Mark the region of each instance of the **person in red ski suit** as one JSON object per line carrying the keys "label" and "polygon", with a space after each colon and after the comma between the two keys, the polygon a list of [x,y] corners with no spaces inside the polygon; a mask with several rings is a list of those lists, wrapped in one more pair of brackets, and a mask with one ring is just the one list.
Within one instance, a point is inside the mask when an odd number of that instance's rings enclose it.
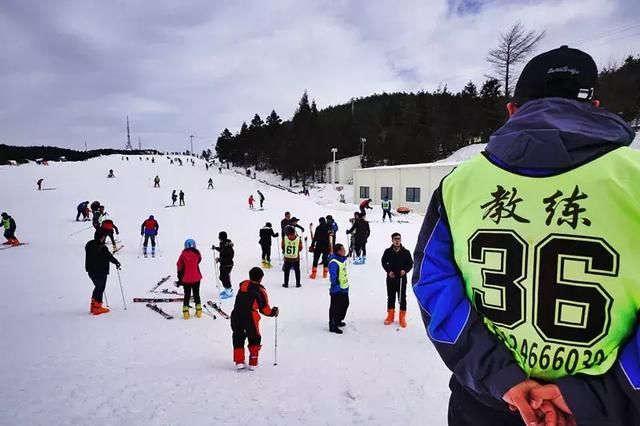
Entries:
{"label": "person in red ski suit", "polygon": [[255,200],[252,194],[249,198],[248,201],[250,209],[254,209],[254,202]]}

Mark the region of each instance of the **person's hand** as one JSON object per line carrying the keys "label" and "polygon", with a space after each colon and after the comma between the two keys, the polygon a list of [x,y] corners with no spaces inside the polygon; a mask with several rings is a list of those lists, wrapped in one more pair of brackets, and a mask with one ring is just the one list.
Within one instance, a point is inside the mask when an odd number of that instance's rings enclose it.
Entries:
{"label": "person's hand", "polygon": [[279,308],[277,307],[273,307],[271,311],[273,317],[277,317],[279,314]]}
{"label": "person's hand", "polygon": [[220,258],[218,257],[216,257],[215,260],[216,263],[219,263],[220,262]]}
{"label": "person's hand", "polygon": [[144,233],[142,230],[140,234],[142,237],[144,234]]}
{"label": "person's hand", "polygon": [[575,425],[576,421],[571,410],[568,406],[558,386],[553,384],[548,384],[533,389],[530,391],[529,398],[531,401],[532,408],[537,409],[541,408],[546,403],[550,403],[561,412],[561,416],[565,419],[567,425]]}
{"label": "person's hand", "polygon": [[395,279],[395,273],[392,271],[391,270],[388,274],[389,277],[393,279],[394,277]]}
{"label": "person's hand", "polygon": [[116,235],[119,235],[119,231],[116,230]]}
{"label": "person's hand", "polygon": [[402,270],[400,272],[400,276],[404,276],[406,275],[406,271]]}
{"label": "person's hand", "polygon": [[116,263],[116,269],[120,270],[121,268],[121,263],[117,262],[119,263]]}
{"label": "person's hand", "polygon": [[[532,380],[526,380],[517,384],[507,391],[501,398],[510,406],[509,408],[513,411],[518,410],[525,424],[529,426],[539,425],[539,419],[531,405],[529,403],[529,394],[534,388],[541,387],[539,383]],[[547,417],[543,415],[542,417]]]}

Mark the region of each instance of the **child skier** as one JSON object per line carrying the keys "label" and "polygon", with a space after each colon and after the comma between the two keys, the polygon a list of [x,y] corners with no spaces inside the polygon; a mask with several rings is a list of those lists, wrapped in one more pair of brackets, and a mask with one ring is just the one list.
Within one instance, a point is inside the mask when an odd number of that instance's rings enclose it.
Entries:
{"label": "child skier", "polygon": [[280,235],[278,233],[274,233],[271,222],[267,222],[264,227],[260,229],[259,234],[259,243],[261,247],[262,251],[262,266],[265,268],[271,268],[271,257],[272,237],[277,237]]}
{"label": "child skier", "polygon": [[225,231],[221,231],[218,236],[220,243],[219,247],[212,246],[213,249],[219,252],[219,256],[214,260],[219,263],[220,282],[222,282],[224,289],[219,296],[223,299],[229,298],[233,296],[233,292],[230,275],[234,265],[234,244],[228,237],[227,233]]}
{"label": "child skier", "polygon": [[300,258],[299,254],[303,247],[301,237],[296,234],[295,230],[292,226],[288,226],[286,230],[286,237],[283,237],[281,244],[281,249],[284,256],[284,264],[283,268],[284,274],[284,282],[283,287],[288,288],[290,270],[293,269],[295,274],[296,282],[296,287],[301,287],[300,280]]}
{"label": "child skier", "polygon": [[335,246],[337,233],[339,229],[338,225],[333,218],[331,214],[326,216],[326,221],[329,226],[330,226],[331,230],[331,247]]}
{"label": "child skier", "polygon": [[253,194],[251,194],[248,200],[249,206],[250,209],[254,209],[254,204],[255,198],[254,200]]}
{"label": "child skier", "polygon": [[202,317],[202,308],[200,294],[200,283],[202,279],[202,275],[200,271],[199,265],[202,259],[200,252],[196,249],[196,242],[192,239],[187,239],[184,244],[184,248],[177,262],[177,267],[178,285],[184,287],[183,317],[186,321],[190,318],[189,305],[192,291],[195,304],[196,314],[197,319]]}
{"label": "child skier", "polygon": [[[119,231],[118,228],[111,219],[105,219],[101,221],[100,229],[104,231],[105,235],[109,237],[112,243],[114,253],[116,250],[117,252],[117,248],[114,237],[114,232],[119,235]],[[106,214],[103,215],[106,217]]]}
{"label": "child skier", "polygon": [[141,236],[144,235],[143,249],[143,253],[144,257],[147,257],[147,249],[149,240],[151,240],[152,249],[151,253],[153,258],[155,256],[156,238],[159,228],[159,223],[155,220],[154,215],[150,215],[149,218],[144,221],[141,226]]}
{"label": "child skier", "polygon": [[20,244],[19,240],[15,236],[16,224],[13,218],[12,218],[8,213],[4,212],[1,214],[4,231],[4,236],[7,241],[2,244],[9,245],[14,245],[16,246]]}
{"label": "child skier", "polygon": [[349,304],[349,297],[348,293],[349,285],[346,267],[346,253],[343,244],[336,244],[334,248],[334,253],[329,256],[329,269],[331,286],[329,290],[330,296],[329,323],[329,331],[338,334],[344,333],[339,327],[345,326],[344,320]]}
{"label": "child skier", "polygon": [[254,267],[249,272],[249,280],[242,281],[231,315],[232,340],[234,349],[233,358],[237,370],[246,369],[244,343],[248,339],[249,359],[249,369],[254,370],[258,365],[258,358],[261,345],[261,336],[259,326],[260,314],[271,317],[277,317],[279,313],[279,307],[269,307],[268,296],[265,289],[261,284],[264,274],[260,268]]}

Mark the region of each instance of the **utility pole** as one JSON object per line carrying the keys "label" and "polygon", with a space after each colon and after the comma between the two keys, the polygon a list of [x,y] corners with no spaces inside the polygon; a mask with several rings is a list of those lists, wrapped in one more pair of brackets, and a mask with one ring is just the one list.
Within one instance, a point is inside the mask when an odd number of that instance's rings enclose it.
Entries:
{"label": "utility pole", "polygon": [[332,177],[333,185],[335,191],[336,185],[336,158],[337,148],[332,148],[331,151],[333,155],[333,160]]}
{"label": "utility pole", "polygon": [[367,139],[363,137],[359,139],[362,145],[361,158],[361,167],[364,168],[365,166],[365,160],[364,151],[366,140]]}
{"label": "utility pole", "polygon": [[85,153],[87,150],[87,144],[86,140],[84,141]]}
{"label": "utility pole", "polygon": [[132,147],[130,137],[130,132],[129,119],[127,114],[127,139],[126,150],[132,150]]}
{"label": "utility pole", "polygon": [[139,149],[141,152],[141,138],[139,135],[138,140]]}
{"label": "utility pole", "polygon": [[190,135],[190,137],[189,135],[190,140],[191,149],[190,152],[193,157],[193,138],[195,137],[194,135]]}

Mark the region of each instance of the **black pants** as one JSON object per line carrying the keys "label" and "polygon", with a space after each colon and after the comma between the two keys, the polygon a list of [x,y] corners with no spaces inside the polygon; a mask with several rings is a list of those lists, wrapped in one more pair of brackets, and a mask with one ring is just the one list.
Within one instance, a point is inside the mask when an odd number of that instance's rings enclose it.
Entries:
{"label": "black pants", "polygon": [[250,316],[242,315],[234,315],[233,312],[231,316],[232,340],[234,349],[244,348],[244,343],[247,338],[248,342],[248,346],[259,346],[261,343],[261,337],[258,320],[254,318],[253,313],[250,313]]}
{"label": "black pants", "polygon": [[366,241],[360,241],[356,239],[354,243],[354,248],[355,252],[358,257],[362,254],[364,256],[366,256]]}
{"label": "black pants", "polygon": [[322,258],[322,264],[324,267],[328,267],[328,263],[327,259],[328,255],[328,248],[321,248],[315,247],[313,257],[313,266],[314,268],[318,266],[319,260],[321,256]]}
{"label": "black pants", "polygon": [[108,274],[101,274],[89,273],[89,276],[92,281],[94,285],[94,289],[92,294],[92,298],[97,302],[102,303],[103,298],[103,294],[105,290],[107,278]]}
{"label": "black pants", "polygon": [[189,306],[191,295],[193,292],[194,301],[196,305],[201,304],[200,291],[200,281],[188,284],[183,284],[184,293],[184,297],[183,306]]}
{"label": "black pants", "polygon": [[263,208],[263,204],[264,200],[261,199],[261,200],[259,201],[260,205],[261,210]]}
{"label": "black pants", "polygon": [[145,247],[149,246],[148,245],[149,238],[151,241],[152,248],[156,246],[155,237],[155,235],[151,235],[145,234],[144,237],[144,241],[143,246]]}
{"label": "black pants", "polygon": [[83,215],[83,210],[78,209],[77,212],[76,219],[74,220],[79,221],[80,216]]}
{"label": "black pants", "polygon": [[230,276],[230,274],[233,268],[233,265],[229,266],[220,266],[220,281],[222,282],[224,289],[228,289],[232,287]]}
{"label": "black pants", "polygon": [[213,184],[209,183],[208,186],[207,190],[208,189],[213,189]]}
{"label": "black pants", "polygon": [[110,238],[112,245],[115,245],[114,232],[113,230],[109,231],[106,231],[106,236]]}
{"label": "black pants", "polygon": [[349,297],[348,293],[343,294],[331,294],[330,297],[329,320],[330,325],[336,325],[344,320],[349,304]]}
{"label": "black pants", "polygon": [[7,240],[14,239],[15,237],[15,232],[11,230],[7,229],[4,232],[4,236]]}
{"label": "black pants", "polygon": [[407,279],[406,275],[400,278],[397,274],[395,278],[390,278],[388,275],[386,280],[387,294],[387,309],[395,309],[396,295],[400,292],[400,311],[406,311],[406,299]]}
{"label": "black pants", "polygon": [[383,222],[387,216],[388,216],[390,220],[392,220],[391,213],[391,211],[386,209],[384,209],[383,212]]}
{"label": "black pants", "polygon": [[292,261],[285,259],[283,267],[284,273],[284,284],[288,286],[289,280],[290,270],[293,269],[295,274],[296,281],[296,285],[300,285],[300,261]]}
{"label": "black pants", "polygon": [[159,189],[160,185],[159,182],[154,182],[154,187],[158,187]]}
{"label": "black pants", "polygon": [[522,426],[523,422],[518,412],[514,413],[510,412],[503,402],[495,400],[490,403],[495,406],[490,406],[482,402],[458,382],[456,378],[452,376],[449,386],[452,392],[449,402],[448,421],[448,426]]}
{"label": "black pants", "polygon": [[270,261],[271,259],[271,244],[264,243],[260,243],[260,244],[262,251],[262,260]]}
{"label": "black pants", "polygon": [[184,198],[180,198],[179,205],[184,206],[182,205],[186,205],[185,204]]}

